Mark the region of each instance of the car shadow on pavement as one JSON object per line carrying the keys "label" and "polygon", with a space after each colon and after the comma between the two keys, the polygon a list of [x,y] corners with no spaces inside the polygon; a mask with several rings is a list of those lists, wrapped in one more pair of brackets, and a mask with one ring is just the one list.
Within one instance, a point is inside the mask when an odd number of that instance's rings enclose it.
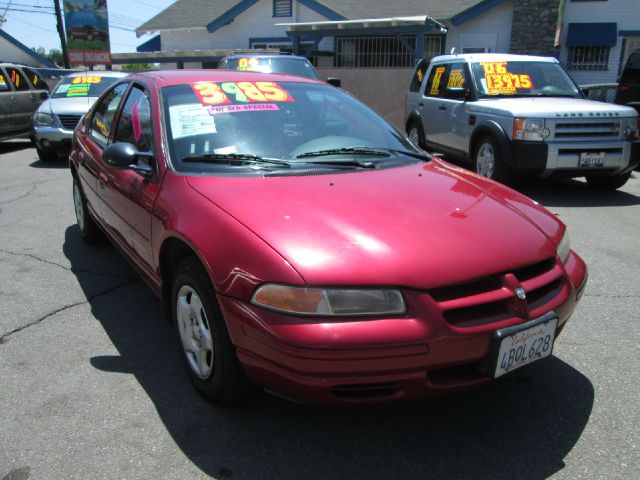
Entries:
{"label": "car shadow on pavement", "polygon": [[[574,179],[559,179],[555,180],[531,179],[521,181],[514,185],[515,189],[540,203],[546,207],[594,207],[631,206],[640,204],[640,197],[622,190],[608,191],[589,187],[585,181]],[[632,172],[632,179],[640,176],[639,172]]]}
{"label": "car shadow on pavement", "polygon": [[560,359],[553,357],[526,368],[491,386],[416,402],[383,406],[319,408],[296,404],[260,393],[246,403],[232,408],[214,406],[199,396],[191,386],[181,364],[178,346],[172,328],[164,318],[160,302],[111,245],[86,246],[81,240],[76,225],[66,229],[64,252],[91,306],[91,310],[120,354],[116,356],[96,356],[89,361],[99,370],[134,376],[154,404],[157,414],[178,447],[198,469],[212,477],[241,479],[400,478],[436,478],[459,479],[502,478],[543,479],[563,469],[563,460],[579,439],[588,421],[594,400],[594,389],[588,378]]}
{"label": "car shadow on pavement", "polygon": [[32,147],[32,144],[30,140],[26,139],[27,140],[22,140],[0,141],[0,155],[14,152],[23,150]]}
{"label": "car shadow on pavement", "polygon": [[55,160],[47,161],[43,161],[38,158],[34,148],[34,155],[35,161],[29,164],[29,167],[39,169],[69,169],[69,158],[64,156],[60,156]]}

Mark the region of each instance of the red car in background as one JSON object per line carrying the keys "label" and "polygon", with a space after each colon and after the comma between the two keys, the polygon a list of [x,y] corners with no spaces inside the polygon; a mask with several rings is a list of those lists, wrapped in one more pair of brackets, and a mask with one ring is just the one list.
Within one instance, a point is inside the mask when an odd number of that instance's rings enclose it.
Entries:
{"label": "red car in background", "polygon": [[571,249],[564,224],[535,202],[506,187],[423,153],[378,115],[345,92],[318,81],[276,74],[207,70],[140,73],[121,80],[101,96],[76,129],[70,161],[75,209],[80,233],[89,242],[103,232],[125,254],[161,299],[176,328],[188,374],[196,388],[214,402],[229,403],[244,397],[253,384],[302,402],[321,404],[396,401],[484,383],[551,354],[554,342],[573,312],[586,284],[585,263]]}

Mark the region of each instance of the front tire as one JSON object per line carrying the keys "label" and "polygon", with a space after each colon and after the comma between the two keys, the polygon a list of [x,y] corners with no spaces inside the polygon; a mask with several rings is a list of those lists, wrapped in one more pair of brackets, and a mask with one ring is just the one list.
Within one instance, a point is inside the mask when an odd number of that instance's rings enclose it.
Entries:
{"label": "front tire", "polygon": [[74,207],[76,216],[77,224],[80,230],[81,236],[86,243],[94,243],[101,239],[102,235],[100,230],[92,216],[88,210],[86,198],[78,181],[74,175],[73,180],[73,193]]}
{"label": "front tire", "polygon": [[221,404],[233,404],[243,399],[252,387],[237,358],[235,348],[230,339],[222,313],[216,299],[216,295],[208,274],[194,257],[183,260],[178,267],[174,278],[172,292],[172,315],[182,352],[182,359],[192,384],[208,400]]}
{"label": "front tire", "polygon": [[47,163],[53,162],[57,160],[57,153],[54,151],[48,150],[44,150],[37,148],[37,154],[40,160],[41,161]]}
{"label": "front tire", "polygon": [[600,176],[592,177],[586,176],[587,183],[590,187],[605,190],[615,190],[625,185],[631,176],[631,172],[623,175],[611,176]]}
{"label": "front tire", "polygon": [[480,175],[502,183],[507,183],[512,180],[513,174],[509,166],[505,163],[496,140],[492,136],[486,135],[480,139],[475,148],[473,157],[474,165],[474,171]]}

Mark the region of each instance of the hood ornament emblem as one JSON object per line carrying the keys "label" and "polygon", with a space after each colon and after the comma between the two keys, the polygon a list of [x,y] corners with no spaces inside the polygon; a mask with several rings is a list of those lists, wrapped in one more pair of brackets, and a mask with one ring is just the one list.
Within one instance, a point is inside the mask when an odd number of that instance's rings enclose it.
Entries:
{"label": "hood ornament emblem", "polygon": [[526,293],[524,289],[525,288],[519,287],[515,289],[515,293],[518,299],[522,300],[526,300]]}

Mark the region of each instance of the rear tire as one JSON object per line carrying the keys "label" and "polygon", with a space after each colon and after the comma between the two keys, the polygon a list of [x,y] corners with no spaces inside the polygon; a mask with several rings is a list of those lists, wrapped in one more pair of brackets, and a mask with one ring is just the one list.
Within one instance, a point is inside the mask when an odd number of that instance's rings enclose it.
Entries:
{"label": "rear tire", "polygon": [[426,150],[426,145],[424,132],[422,127],[420,123],[413,120],[408,126],[407,133],[412,143],[417,146],[423,150]]}
{"label": "rear tire", "polygon": [[605,190],[615,190],[625,185],[631,176],[631,172],[626,173],[628,174],[614,176],[610,176],[586,177],[587,182],[590,187]]}
{"label": "rear tire", "polygon": [[513,173],[511,168],[505,163],[499,148],[498,142],[491,135],[483,135],[475,146],[473,157],[473,161],[474,171],[480,175],[502,183],[507,183],[513,180]]}
{"label": "rear tire", "polygon": [[232,343],[220,308],[216,300],[216,294],[208,274],[196,258],[188,257],[179,264],[174,277],[172,291],[172,315],[182,353],[182,359],[192,384],[207,399],[219,404],[234,404],[244,399],[251,390],[251,384],[237,358],[235,347]]}
{"label": "rear tire", "polygon": [[86,198],[78,181],[74,175],[73,180],[73,197],[77,223],[80,230],[81,236],[86,243],[94,243],[102,238],[102,233],[96,223],[88,209],[87,206]]}

